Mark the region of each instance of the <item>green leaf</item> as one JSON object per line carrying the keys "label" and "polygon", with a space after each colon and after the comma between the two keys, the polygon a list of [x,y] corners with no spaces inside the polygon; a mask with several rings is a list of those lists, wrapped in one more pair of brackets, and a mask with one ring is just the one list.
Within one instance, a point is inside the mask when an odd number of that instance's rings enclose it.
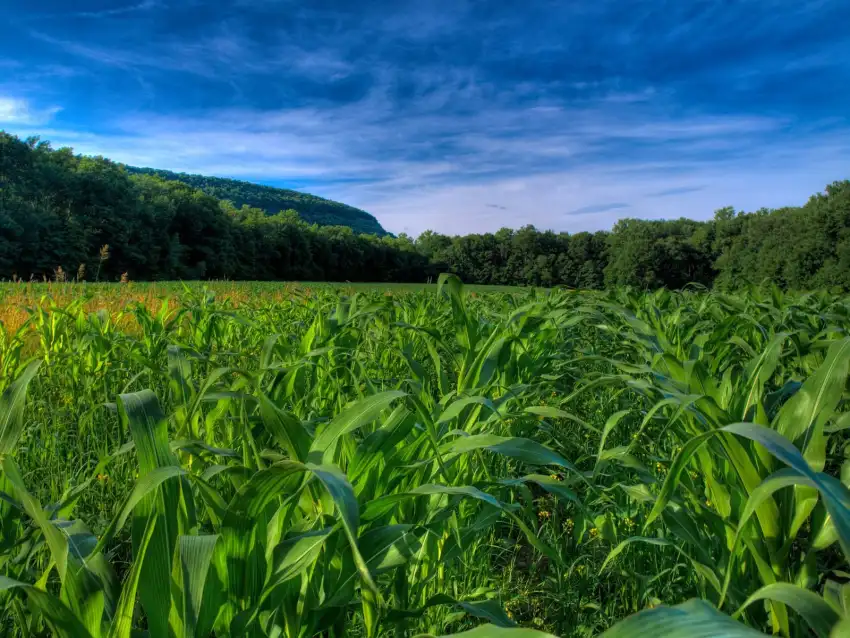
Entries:
{"label": "green leaf", "polygon": [[381,603],[380,594],[367,565],[360,552],[357,539],[359,524],[359,507],[353,489],[345,476],[340,469],[334,466],[327,465],[319,466],[308,463],[307,467],[323,484],[335,503],[339,518],[350,544],[356,568],[360,575],[361,585],[361,594],[364,617],[368,636],[373,636],[378,622],[377,611]]}
{"label": "green leaf", "polygon": [[0,591],[20,590],[26,593],[31,603],[43,616],[55,636],[59,638],[93,638],[86,628],[62,602],[48,593],[31,585],[26,584],[8,577],[0,575]]}
{"label": "green leaf", "polygon": [[[181,486],[186,495],[192,494],[187,485],[182,485],[179,478],[165,480],[155,492],[145,496],[135,508],[132,526],[133,549],[138,554],[150,517],[156,515],[158,519],[142,569],[139,595],[148,620],[152,635],[166,635],[168,631],[168,617],[171,604],[170,595],[172,561],[176,550],[178,531],[178,515],[181,509]],[[139,464],[139,475],[143,478],[158,468],[179,466],[177,460],[170,449],[165,416],[162,412],[155,394],[148,389],[135,393],[119,395],[118,407],[122,422],[129,430],[134,442]]]}
{"label": "green leaf", "polygon": [[42,360],[35,360],[28,364],[22,373],[5,389],[0,397],[0,455],[13,453],[17,448],[23,426],[23,413],[28,385],[36,374]]}
{"label": "green leaf", "polygon": [[456,486],[450,487],[433,484],[426,484],[417,487],[410,491],[380,497],[367,503],[362,515],[363,520],[372,520],[387,513],[399,503],[406,500],[425,495],[443,494],[468,497],[482,501],[503,511],[504,505],[493,496],[471,486]]}
{"label": "green leaf", "polygon": [[135,554],[132,566],[123,586],[117,607],[116,612],[109,630],[108,638],[130,638],[132,630],[133,616],[136,603],[136,597],[145,556],[157,522],[157,517],[152,515],[149,519],[138,550]]}
{"label": "green leaf", "polygon": [[26,513],[41,530],[59,574],[60,581],[64,586],[69,563],[69,551],[67,539],[57,527],[52,524],[40,504],[27,490],[16,463],[9,457],[0,457],[0,463],[6,480],[11,484],[20,503]]}
{"label": "green leaf", "polygon": [[[15,493],[23,508],[40,530],[50,551],[51,558],[56,567],[60,577],[62,602],[66,605],[88,631],[99,626],[104,606],[105,598],[103,588],[106,583],[103,577],[109,575],[104,573],[102,558],[97,555],[86,561],[91,552],[77,544],[71,534],[67,534],[51,521],[40,504],[27,490],[16,464],[10,457],[0,457],[0,462],[6,481],[13,486]],[[81,525],[77,525],[77,531],[90,538],[90,533]],[[101,573],[97,574],[91,570],[96,570]]]}
{"label": "green leaf", "polygon": [[458,417],[463,410],[470,405],[480,405],[486,407],[492,412],[498,414],[496,407],[489,398],[482,396],[472,396],[460,398],[454,401],[440,414],[437,424],[447,423],[453,419]]}
{"label": "green leaf", "polygon": [[503,437],[491,434],[481,434],[461,437],[441,447],[446,453],[461,454],[480,449],[486,449],[495,453],[510,457],[532,465],[544,466],[551,465],[562,467],[582,476],[574,465],[552,450],[541,444],[529,439],[517,437]]}
{"label": "green leaf", "polygon": [[272,403],[270,399],[261,393],[257,398],[259,405],[261,418],[265,427],[278,443],[289,455],[292,460],[306,462],[312,439],[300,420],[294,416],[285,412]]}
{"label": "green leaf", "polygon": [[826,508],[832,518],[838,537],[846,558],[850,559],[850,492],[840,481],[829,475],[812,470],[802,454],[784,437],[772,429],[752,424],[743,423],[726,426],[721,430],[756,441],[765,447],[772,455],[810,480],[812,485],[817,488],[823,499]]}
{"label": "green leaf", "polygon": [[[803,384],[799,390],[781,409],[774,425],[778,433],[794,443],[808,431],[818,419],[819,415],[824,412],[831,415],[840,400],[846,384],[850,362],[850,337],[837,342],[831,346],[823,363]],[[809,438],[815,434],[809,432]]]}
{"label": "green leaf", "polygon": [[223,523],[225,527],[241,528],[252,523],[265,509],[273,500],[294,494],[301,486],[300,475],[307,471],[307,467],[303,464],[295,461],[284,460],[276,463],[268,468],[256,472],[251,477],[239,490],[228,504]]}
{"label": "green leaf", "polygon": [[786,487],[797,485],[814,486],[813,482],[792,468],[783,468],[768,477],[751,493],[739,518],[736,533],[730,549],[730,557],[719,605],[722,607],[734,570],[732,569],[734,560],[736,555],[735,551],[747,524],[752,516],[759,507],[777,491]]}
{"label": "green leaf", "polygon": [[[219,537],[215,535],[188,536],[184,535],[178,538],[178,553],[182,582],[181,586],[183,634],[186,638],[206,638],[209,634],[209,622],[205,622],[201,615],[206,581],[216,544]],[[204,610],[211,613],[217,610]],[[201,625],[201,632],[197,631]]]}
{"label": "green leaf", "polygon": [[274,548],[272,563],[272,569],[269,573],[267,583],[265,588],[267,592],[302,573],[312,565],[320,554],[323,546],[329,535],[333,532],[335,528],[326,528],[291,537]]}
{"label": "green leaf", "polygon": [[563,410],[550,406],[531,406],[524,409],[526,413],[553,419],[565,419],[576,423],[584,428],[589,430],[597,434],[601,434],[599,430],[578,417]]}
{"label": "green leaf", "polygon": [[622,419],[630,413],[630,410],[623,410],[614,413],[607,419],[603,428],[598,449],[596,465],[598,467],[602,459],[605,443],[609,434],[617,425]]}
{"label": "green leaf", "polygon": [[[451,634],[443,634],[441,638],[557,638],[554,635],[536,630],[523,628],[505,628],[492,625],[486,624],[467,631]],[[429,634],[420,634],[414,638],[434,638]]]}
{"label": "green leaf", "polygon": [[800,615],[819,638],[829,638],[832,628],[840,619],[839,614],[822,598],[811,591],[790,583],[772,583],[761,588],[749,597],[734,615],[738,616],[752,603],[761,600],[770,600],[782,603],[792,608]]}
{"label": "green leaf", "polygon": [[371,571],[377,574],[404,564],[414,556],[422,547],[422,543],[418,538],[425,532],[424,528],[408,524],[396,524],[374,528],[360,535],[359,546],[364,558]]}
{"label": "green leaf", "polygon": [[536,474],[532,474],[516,479],[502,479],[499,484],[511,486],[529,483],[533,483],[539,486],[548,492],[566,500],[572,501],[581,507],[585,506],[575,492],[567,487],[564,482],[551,476]]}
{"label": "green leaf", "polygon": [[765,635],[740,623],[718,611],[705,601],[694,599],[673,607],[663,606],[642,611],[621,621],[603,633],[599,638],[634,638],[640,636],[650,636],[654,638],[716,638],[720,636],[727,638],[765,638]]}
{"label": "green leaf", "polygon": [[320,465],[326,462],[332,462],[335,454],[337,441],[344,435],[375,421],[386,408],[394,401],[407,395],[404,391],[392,390],[369,396],[355,402],[346,408],[319,432],[311,445],[308,457],[311,463]]}
{"label": "green leaf", "polygon": [[704,564],[694,559],[687,553],[671,541],[662,538],[646,537],[630,537],[619,543],[608,555],[600,568],[599,573],[601,575],[611,562],[628,547],[634,543],[641,543],[665,547],[670,547],[691,563],[695,570],[711,584],[715,591],[719,593],[722,589],[719,580],[713,570]]}
{"label": "green leaf", "polygon": [[428,599],[424,605],[418,609],[404,610],[390,610],[387,615],[389,621],[395,621],[402,618],[417,618],[422,616],[428,609],[436,606],[447,605],[458,606],[471,616],[488,621],[499,628],[515,627],[515,623],[509,619],[501,604],[494,600],[472,601],[461,601],[445,594],[437,594]]}

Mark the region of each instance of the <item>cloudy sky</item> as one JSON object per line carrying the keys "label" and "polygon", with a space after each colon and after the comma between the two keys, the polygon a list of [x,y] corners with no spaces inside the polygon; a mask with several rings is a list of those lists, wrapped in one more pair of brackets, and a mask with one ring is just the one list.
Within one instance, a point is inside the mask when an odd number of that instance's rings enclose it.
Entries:
{"label": "cloudy sky", "polygon": [[244,179],[304,190],[367,209],[390,231],[416,234],[428,228],[452,234],[526,225],[572,232],[608,228],[619,218],[708,217],[725,204],[746,210],[800,203],[833,180],[850,178],[850,5],[849,0],[417,0],[232,0],[213,3],[196,0],[0,0],[0,128],[131,164]]}

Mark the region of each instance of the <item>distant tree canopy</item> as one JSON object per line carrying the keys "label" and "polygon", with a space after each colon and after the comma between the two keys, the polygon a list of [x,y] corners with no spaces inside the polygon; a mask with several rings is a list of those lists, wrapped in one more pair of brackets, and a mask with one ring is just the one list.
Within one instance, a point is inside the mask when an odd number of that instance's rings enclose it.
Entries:
{"label": "distant tree canopy", "polygon": [[[60,266],[68,275],[84,271],[87,279],[116,280],[125,272],[134,280],[203,279],[309,280],[397,282],[424,281],[444,271],[454,272],[469,283],[597,288],[626,285],[642,288],[680,288],[691,283],[728,289],[771,281],[785,288],[801,290],[829,287],[850,290],[850,181],[835,182],[800,207],[744,213],[725,207],[709,221],[623,219],[610,231],[570,234],[526,228],[452,237],[428,231],[416,238],[361,233],[347,225],[322,225],[305,221],[303,212],[290,207],[276,211],[273,202],[285,199],[252,200],[263,207],[248,205],[247,194],[268,188],[245,183],[192,176],[163,179],[158,171],[135,171],[103,158],[74,155],[70,149],[55,149],[36,139],[23,140],[0,131],[0,278],[52,277]],[[202,191],[184,182],[186,177],[226,188],[214,197],[208,184]],[[337,204],[295,192],[305,200]]]}
{"label": "distant tree canopy", "polygon": [[350,226],[355,232],[382,236],[388,234],[376,219],[368,213],[357,208],[306,193],[236,180],[175,172],[149,168],[140,168],[125,166],[129,174],[146,174],[170,181],[180,181],[220,200],[229,201],[238,208],[246,205],[250,207],[264,210],[268,215],[287,210],[296,210],[304,221],[321,225]]}
{"label": "distant tree canopy", "polygon": [[[59,266],[72,277],[83,264],[87,279],[116,280],[124,273],[137,280],[194,279],[285,279],[351,281],[420,281],[428,269],[428,261],[409,238],[355,233],[350,227],[307,224],[294,209],[268,216],[266,211],[244,205],[238,208],[181,182],[166,180],[150,174],[130,174],[124,167],[105,158],[76,156],[70,149],[53,150],[47,143],[33,139],[25,140],[0,132],[0,278],[52,277]],[[102,259],[102,247],[107,246],[108,258]]]}

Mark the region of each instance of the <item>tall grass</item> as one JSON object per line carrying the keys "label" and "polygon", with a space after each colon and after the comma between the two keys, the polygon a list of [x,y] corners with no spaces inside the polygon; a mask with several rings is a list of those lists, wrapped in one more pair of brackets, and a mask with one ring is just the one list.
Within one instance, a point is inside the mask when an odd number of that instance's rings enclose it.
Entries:
{"label": "tall grass", "polygon": [[2,313],[0,427],[0,607],[6,633],[22,636],[325,636],[500,635],[504,632],[568,635],[752,635],[765,631],[788,636],[827,635],[842,628],[850,595],[847,575],[850,528],[845,400],[850,352],[848,302],[828,295],[786,296],[775,290],[737,297],[708,293],[467,292],[456,278],[443,276],[436,290],[345,290],[322,287],[221,284],[218,289],[124,286],[9,287]]}

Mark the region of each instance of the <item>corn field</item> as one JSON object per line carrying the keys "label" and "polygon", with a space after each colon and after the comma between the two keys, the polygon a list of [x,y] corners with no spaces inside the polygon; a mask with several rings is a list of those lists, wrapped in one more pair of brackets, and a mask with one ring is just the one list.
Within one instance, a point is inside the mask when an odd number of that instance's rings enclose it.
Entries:
{"label": "corn field", "polygon": [[442,276],[437,287],[421,290],[315,288],[232,285],[225,291],[191,285],[157,296],[137,287],[64,285],[4,290],[0,363],[0,634],[23,637],[305,637],[446,636],[514,638],[556,636],[839,636],[850,627],[850,461],[847,381],[850,363],[850,300],[825,293],[793,295],[765,288],[736,296],[696,290],[677,292],[467,291],[456,277]]}

